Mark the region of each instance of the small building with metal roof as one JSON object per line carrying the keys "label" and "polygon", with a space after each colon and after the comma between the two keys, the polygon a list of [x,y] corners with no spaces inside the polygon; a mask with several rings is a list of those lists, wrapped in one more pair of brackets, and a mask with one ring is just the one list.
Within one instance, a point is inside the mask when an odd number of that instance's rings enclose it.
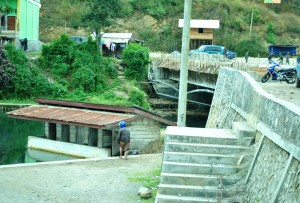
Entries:
{"label": "small building with metal roof", "polygon": [[297,54],[297,49],[299,46],[300,45],[284,44],[278,44],[276,45],[271,45],[268,47],[268,51],[269,53],[273,53],[273,56],[279,56],[281,54],[282,56],[286,56],[287,52],[288,54],[289,52],[290,56],[296,56]]}
{"label": "small building with metal roof", "polygon": [[144,110],[138,107],[122,107],[106,105],[77,102],[57,100],[39,99],[34,100],[40,104],[38,105],[34,105],[16,110],[7,113],[8,117],[29,120],[40,121],[45,123],[45,129],[44,136],[50,140],[54,141],[58,141],[94,147],[102,148],[110,151],[110,156],[117,156],[119,152],[119,147],[117,141],[119,129],[118,124],[120,121],[124,121],[128,124],[128,128],[131,133],[131,144],[130,149],[131,153],[138,153],[151,143],[160,139],[160,128],[162,124],[172,126],[177,124],[149,111]]}
{"label": "small building with metal roof", "polygon": [[[200,47],[202,45],[212,45],[214,40],[214,29],[218,29],[220,28],[220,24],[219,20],[207,20],[194,19],[190,20],[190,49],[196,49]],[[184,21],[183,19],[179,19],[178,27],[183,27],[184,25]]]}

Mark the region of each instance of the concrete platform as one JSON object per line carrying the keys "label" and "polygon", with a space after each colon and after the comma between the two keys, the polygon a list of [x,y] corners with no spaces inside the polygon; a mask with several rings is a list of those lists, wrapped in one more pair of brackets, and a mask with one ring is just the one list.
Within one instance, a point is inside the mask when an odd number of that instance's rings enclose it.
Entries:
{"label": "concrete platform", "polygon": [[161,167],[162,154],[150,154],[148,155],[129,156],[128,160],[121,160],[117,157],[113,157],[102,159],[88,159],[82,160],[62,161],[27,164],[21,164],[0,166],[0,203],[37,203],[41,202],[62,203],[93,203],[97,202],[104,203],[108,203],[125,202],[134,203],[138,202],[139,198],[137,194],[139,188],[144,183],[131,181],[130,178],[135,178],[141,175],[148,175],[152,177],[149,172]]}

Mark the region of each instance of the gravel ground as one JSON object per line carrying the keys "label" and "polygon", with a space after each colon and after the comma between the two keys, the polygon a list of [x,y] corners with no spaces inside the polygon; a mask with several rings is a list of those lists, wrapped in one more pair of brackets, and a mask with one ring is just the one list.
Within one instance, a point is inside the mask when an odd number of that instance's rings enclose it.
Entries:
{"label": "gravel ground", "polygon": [[286,82],[274,81],[269,81],[266,83],[262,83],[258,82],[265,91],[271,94],[277,98],[290,102],[300,107],[300,88],[296,88],[295,84],[287,84]]}
{"label": "gravel ground", "polygon": [[160,168],[162,157],[161,153],[149,154],[134,156],[129,156],[128,160],[121,160],[116,157],[105,159],[79,160],[73,161],[53,162],[34,164],[23,164],[19,167],[9,165],[0,167],[0,202],[3,203],[37,203],[41,202],[66,203],[93,203],[91,202],[108,203],[139,202],[139,198],[137,194],[138,190],[144,184],[140,182],[134,182],[128,178],[145,176],[149,176],[153,170]]}

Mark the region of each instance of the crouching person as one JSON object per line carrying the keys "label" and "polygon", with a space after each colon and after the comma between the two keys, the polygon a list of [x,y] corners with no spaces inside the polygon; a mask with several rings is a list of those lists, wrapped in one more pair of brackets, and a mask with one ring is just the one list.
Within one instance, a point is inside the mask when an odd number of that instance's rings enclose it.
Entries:
{"label": "crouching person", "polygon": [[118,124],[120,128],[118,136],[118,142],[120,149],[120,159],[122,159],[122,154],[124,150],[124,157],[126,161],[129,152],[130,142],[130,132],[126,126],[126,122],[122,121]]}

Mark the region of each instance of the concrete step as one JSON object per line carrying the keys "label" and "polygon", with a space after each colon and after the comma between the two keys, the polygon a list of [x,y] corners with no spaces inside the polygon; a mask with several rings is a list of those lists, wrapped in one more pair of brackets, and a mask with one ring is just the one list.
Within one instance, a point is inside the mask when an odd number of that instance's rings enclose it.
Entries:
{"label": "concrete step", "polygon": [[182,163],[186,163],[215,164],[224,164],[235,165],[239,162],[240,156],[236,155],[232,155],[224,154],[226,155],[220,154],[206,154],[200,153],[172,152],[165,152],[163,158],[164,161],[178,162]]}
{"label": "concrete step", "polygon": [[244,151],[250,148],[243,146],[230,145],[210,144],[203,144],[189,143],[169,142],[165,142],[165,146],[164,149],[165,151],[182,152],[202,153],[211,153],[230,154],[236,154]]}
{"label": "concrete step", "polygon": [[165,134],[165,141],[168,142],[175,142],[205,144],[212,144],[233,145],[239,145],[240,143],[241,142],[237,139],[237,135],[233,133],[234,132],[230,129],[219,129],[199,128],[195,128],[179,127],[169,126],[166,131]]}
{"label": "concrete step", "polygon": [[250,126],[247,122],[233,122],[232,129],[234,133],[238,135],[238,136],[241,141],[242,145],[246,146],[250,146],[255,143],[253,142],[255,141],[254,138],[256,131],[255,129]]}
{"label": "concrete step", "polygon": [[194,197],[204,197],[215,198],[217,197],[228,198],[232,196],[236,195],[242,192],[243,192],[243,187],[233,188],[224,188],[218,189],[217,187],[209,186],[196,186],[186,185],[166,184],[160,184],[159,187],[159,193],[165,195],[183,196]]}
{"label": "concrete step", "polygon": [[238,178],[233,178],[229,176],[215,175],[210,175],[194,174],[174,173],[168,173],[162,172],[161,175],[160,179],[160,183],[175,184],[186,185],[205,186],[203,185],[210,186],[217,186],[215,187],[222,185],[227,186],[225,185],[230,185],[234,184],[239,181],[242,177]]}
{"label": "concrete step", "polygon": [[205,197],[206,198],[198,197],[178,196],[172,195],[167,195],[157,194],[155,203],[220,203],[218,202],[227,203],[232,203],[232,201],[224,199],[225,198],[219,199],[219,200],[215,198],[211,198]]}
{"label": "concrete step", "polygon": [[125,76],[118,76],[118,79],[125,79]]}
{"label": "concrete step", "polygon": [[162,172],[173,173],[180,173],[199,174],[216,175],[220,174],[225,175],[229,175],[237,173],[240,169],[240,166],[236,166],[220,164],[204,164],[184,163],[164,161],[163,160],[162,167]]}

